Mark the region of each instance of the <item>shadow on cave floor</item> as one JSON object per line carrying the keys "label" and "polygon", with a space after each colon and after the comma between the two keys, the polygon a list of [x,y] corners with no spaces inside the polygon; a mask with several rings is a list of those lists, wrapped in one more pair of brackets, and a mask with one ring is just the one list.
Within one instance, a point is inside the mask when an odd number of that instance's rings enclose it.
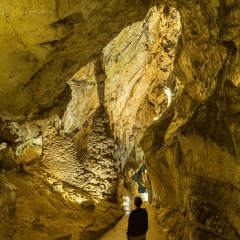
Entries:
{"label": "shadow on cave floor", "polygon": [[[148,212],[149,230],[148,228],[146,240],[151,240],[168,240],[167,239],[161,230],[158,224],[156,219],[156,215],[153,209],[149,206],[149,202],[147,200],[146,202],[148,194],[146,193],[143,194],[139,193],[139,196],[141,196],[143,200],[142,208],[146,208]],[[99,240],[126,240],[127,238],[127,234],[126,236],[128,223],[129,213],[126,213],[121,220],[117,223],[115,227],[110,230],[98,239]],[[129,203],[129,212],[134,209],[135,209],[133,200],[132,202],[131,200]]]}

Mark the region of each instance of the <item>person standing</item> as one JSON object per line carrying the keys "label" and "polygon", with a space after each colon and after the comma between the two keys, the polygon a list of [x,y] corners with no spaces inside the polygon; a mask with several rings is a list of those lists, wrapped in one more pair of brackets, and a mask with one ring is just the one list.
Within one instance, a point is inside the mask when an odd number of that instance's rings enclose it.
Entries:
{"label": "person standing", "polygon": [[129,217],[128,224],[128,233],[127,231],[128,240],[146,240],[146,233],[148,229],[148,214],[146,209],[141,208],[142,202],[142,201],[141,197],[135,197],[134,202],[136,209],[131,212]]}

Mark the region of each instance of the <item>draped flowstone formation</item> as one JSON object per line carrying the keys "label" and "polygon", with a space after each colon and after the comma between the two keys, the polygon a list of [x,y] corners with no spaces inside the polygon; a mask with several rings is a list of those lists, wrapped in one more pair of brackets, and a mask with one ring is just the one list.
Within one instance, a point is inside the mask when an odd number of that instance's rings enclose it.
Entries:
{"label": "draped flowstone formation", "polygon": [[87,154],[86,158],[84,162],[85,170],[85,176],[87,179],[87,185],[84,186],[84,189],[99,197],[111,200],[116,193],[118,184],[118,175],[117,170],[115,167],[116,160],[113,156],[115,149],[115,142],[110,126],[109,116],[105,107],[102,105],[97,108],[92,120],[92,124],[89,137],[87,149]]}

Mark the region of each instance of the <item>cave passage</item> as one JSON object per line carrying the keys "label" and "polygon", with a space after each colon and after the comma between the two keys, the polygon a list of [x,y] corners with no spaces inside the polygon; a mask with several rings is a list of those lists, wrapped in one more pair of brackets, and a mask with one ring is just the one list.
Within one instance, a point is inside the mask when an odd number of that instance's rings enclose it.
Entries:
{"label": "cave passage", "polygon": [[134,179],[138,184],[138,193],[146,193],[147,189],[147,187],[142,186],[140,182],[139,183],[139,179],[141,175],[141,173],[142,173],[145,168],[146,170],[146,164],[143,164],[140,168],[138,172],[134,174]]}

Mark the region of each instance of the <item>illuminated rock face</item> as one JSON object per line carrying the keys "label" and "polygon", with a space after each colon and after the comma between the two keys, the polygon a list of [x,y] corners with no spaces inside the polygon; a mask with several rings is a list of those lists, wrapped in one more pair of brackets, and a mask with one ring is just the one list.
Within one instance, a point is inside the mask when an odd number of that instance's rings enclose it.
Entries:
{"label": "illuminated rock face", "polygon": [[145,169],[142,171],[141,171],[139,179],[140,184],[145,187],[147,187],[147,170]]}
{"label": "illuminated rock face", "polygon": [[[149,8],[149,1],[93,1],[89,4],[84,1],[40,1],[32,3],[34,1],[1,1],[1,55],[0,66],[1,86],[0,99],[1,119],[0,136],[11,143],[23,142],[29,133],[20,123],[27,115],[39,118],[63,113],[69,101],[72,89],[73,97],[63,119],[66,131],[74,135],[74,141],[79,143],[76,148],[80,158],[85,154],[92,117],[98,105],[96,82],[92,77],[94,70],[90,61],[95,59],[109,41],[114,40],[104,49],[105,63],[107,74],[105,103],[109,110],[110,122],[120,149],[115,153],[119,170],[128,165],[128,158],[133,148],[147,130],[140,144],[144,152],[149,177],[148,188],[150,202],[157,208],[159,222],[167,236],[171,239],[195,240],[206,239],[240,239],[240,199],[239,195],[240,183],[240,129],[239,122],[240,103],[239,22],[239,1],[193,0],[164,0],[170,7],[158,5],[158,10],[151,10],[146,19],[124,29],[118,37],[113,39],[122,29],[134,21],[144,18]],[[171,92],[178,90],[170,106],[166,109],[170,102]],[[82,67],[71,81],[71,91],[66,82]],[[154,123],[153,118],[162,113],[160,119]],[[163,0],[153,0],[153,4],[162,4]],[[178,40],[181,18],[182,32]],[[135,171],[127,168],[127,175]],[[76,160],[75,152],[70,158]],[[171,7],[176,7],[179,13]]]}
{"label": "illuminated rock face", "polygon": [[1,46],[0,51],[1,55],[0,64],[1,92],[0,90],[0,116],[8,116],[11,120],[19,118],[25,118],[33,113],[38,115],[38,117],[48,117],[58,114],[61,116],[65,110],[71,98],[71,92],[66,82],[80,69],[97,56],[102,50],[121,30],[134,22],[144,19],[150,6],[151,1],[147,1],[135,0],[130,2],[126,0],[120,2],[117,0],[92,1],[84,0],[80,1],[72,0],[61,1],[49,0],[41,0],[33,3],[29,1],[16,0],[13,4],[8,1],[2,1],[0,9],[1,34],[0,39]]}
{"label": "illuminated rock face", "polygon": [[12,217],[14,215],[16,208],[16,204],[15,206],[16,200],[16,193],[17,189],[4,175],[0,174],[0,223],[3,221],[5,221]]}
{"label": "illuminated rock face", "polygon": [[90,192],[94,195],[107,199],[112,196],[116,194],[118,183],[118,175],[117,170],[115,167],[116,159],[114,159],[113,155],[115,148],[115,143],[110,126],[109,116],[105,107],[102,105],[97,108],[92,120],[92,123],[88,143],[87,150],[87,154],[86,158],[84,162],[85,170],[85,180],[87,184],[84,187],[84,189]]}
{"label": "illuminated rock face", "polygon": [[[239,131],[240,127],[239,110],[240,97],[239,82],[239,20],[237,7],[238,1],[191,1],[181,1],[179,8],[182,26],[182,34],[177,44],[173,71],[170,75],[171,82],[177,81],[181,83],[175,97],[168,108],[162,115],[159,120],[154,122],[145,133],[140,143],[145,154],[145,158],[149,179],[149,199],[153,206],[157,207],[158,220],[166,235],[171,239],[229,239],[238,240],[240,235],[240,196]],[[176,86],[172,83],[171,90]]]}
{"label": "illuminated rock face", "polygon": [[42,164],[47,167],[49,171],[60,179],[68,183],[81,188],[85,185],[83,174],[84,172],[84,165],[79,161],[77,157],[77,153],[73,142],[71,138],[63,131],[65,130],[60,130],[60,126],[57,121],[52,124],[49,127],[45,132],[43,136],[43,153]]}
{"label": "illuminated rock face", "polygon": [[[150,10],[144,21],[138,22],[126,28],[112,41],[107,45],[103,51],[104,55],[104,63],[107,76],[105,83],[105,105],[108,109],[110,117],[110,123],[119,148],[113,155],[117,160],[117,168],[122,171],[126,161],[132,150],[136,142],[140,140],[148,126],[150,126],[154,119],[165,110],[168,104],[168,98],[165,92],[166,81],[172,69],[172,65],[174,54],[174,50],[180,31],[180,20],[178,12],[174,9],[170,9],[170,15],[166,16],[162,6],[157,9],[156,7]],[[65,113],[63,120],[66,131],[74,135],[73,137],[79,157],[84,157],[86,151],[87,139],[91,119],[94,112],[98,106],[98,97],[94,74],[94,63],[89,63],[86,67],[82,68],[73,78],[70,82],[73,97]]]}
{"label": "illuminated rock face", "polygon": [[[75,187],[63,182],[48,172],[44,171],[43,167],[38,166],[28,167],[28,174],[16,174],[14,170],[6,172],[6,177],[0,176],[0,239],[5,240],[11,239],[18,240],[29,239],[33,240],[37,239],[42,240],[62,239],[95,240],[111,228],[123,216],[124,212],[120,206],[106,201],[97,202],[93,201],[92,195],[84,190]],[[13,228],[11,223],[15,223]]]}

